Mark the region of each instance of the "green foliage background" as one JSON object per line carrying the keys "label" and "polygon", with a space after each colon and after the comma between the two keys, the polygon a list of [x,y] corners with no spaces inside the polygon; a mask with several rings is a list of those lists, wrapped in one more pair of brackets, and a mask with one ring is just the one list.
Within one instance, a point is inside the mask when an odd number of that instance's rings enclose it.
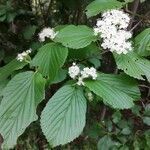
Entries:
{"label": "green foliage background", "polygon": [[[135,0],[118,1],[114,0],[18,0],[0,0],[0,102],[0,132],[3,136],[4,140],[4,147],[13,147],[16,141],[18,141],[14,149],[19,150],[41,150],[50,149],[54,146],[58,146],[53,149],[70,150],[150,150],[150,83],[150,18],[149,16],[150,4],[149,0],[139,1],[138,9],[134,15]],[[126,55],[119,55],[108,52],[104,52],[99,46],[100,42],[93,34],[92,28],[95,24],[96,20],[104,10],[116,8],[122,8],[135,19],[131,27],[134,37],[133,36],[134,51]],[[86,89],[69,86],[71,82],[67,75],[67,68],[71,65],[74,60],[82,66],[94,66],[99,72],[97,81],[85,81]],[[56,31],[59,31],[53,43],[47,39],[46,43],[40,43],[38,39],[38,34],[42,28],[47,26],[54,27]],[[30,65],[26,62],[18,62],[16,59],[17,54],[31,47],[33,50],[31,57],[32,58]],[[88,100],[88,92],[92,90],[93,98]],[[61,113],[66,122],[61,119],[59,123],[55,118],[59,118]],[[56,128],[60,129],[57,135],[55,133]],[[3,141],[1,136],[0,144],[2,145]],[[43,90],[46,86],[46,91]]]}

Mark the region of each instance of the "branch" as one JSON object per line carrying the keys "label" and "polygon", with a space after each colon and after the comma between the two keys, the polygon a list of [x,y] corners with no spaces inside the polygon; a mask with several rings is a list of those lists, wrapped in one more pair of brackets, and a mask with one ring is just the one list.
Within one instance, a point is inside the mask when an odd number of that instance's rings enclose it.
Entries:
{"label": "branch", "polygon": [[133,7],[133,14],[128,28],[130,30],[131,29],[134,22],[134,17],[135,19],[136,14],[139,4],[140,0],[134,0]]}
{"label": "branch", "polygon": [[50,0],[49,4],[46,15],[45,14],[46,19],[46,23],[48,23],[48,17],[50,13],[51,8],[53,1],[54,0]]}
{"label": "branch", "polygon": [[104,105],[101,115],[101,116],[100,120],[103,121],[105,117],[106,113],[106,109],[107,110],[105,105]]}

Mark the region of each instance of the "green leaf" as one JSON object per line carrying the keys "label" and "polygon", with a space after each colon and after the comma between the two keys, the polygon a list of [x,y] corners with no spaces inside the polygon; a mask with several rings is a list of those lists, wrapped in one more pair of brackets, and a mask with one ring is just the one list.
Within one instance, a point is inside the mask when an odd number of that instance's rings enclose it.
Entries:
{"label": "green leaf", "polygon": [[3,98],[0,107],[0,132],[2,135],[4,139],[3,148],[6,149],[13,148],[13,147],[16,143],[17,139],[25,130],[30,124],[32,122],[36,120],[37,120],[36,110],[37,106],[41,101],[44,97],[44,93],[45,81],[41,75],[42,74],[31,72],[33,71],[27,71],[29,72],[25,72],[17,74],[7,85],[3,93]]}
{"label": "green leaf", "polygon": [[150,117],[143,117],[143,122],[149,126],[150,126]]}
{"label": "green leaf", "polygon": [[145,75],[150,82],[150,61],[137,55],[136,53],[132,52],[129,53],[125,55],[123,54],[119,55],[114,53],[114,55],[118,68],[119,69],[123,70],[125,73],[135,78],[139,79],[144,80],[143,75],[144,77]]}
{"label": "green leaf", "polygon": [[65,144],[69,142],[70,142],[76,138],[81,134],[84,127],[86,118],[85,119],[86,111],[86,100],[81,89],[78,89],[70,85],[66,85],[57,91],[54,95],[49,101],[43,111],[41,117],[41,126],[42,130],[48,141],[52,147]]}
{"label": "green leaf", "polygon": [[5,20],[7,16],[5,14],[1,16],[0,17],[0,22],[6,21]]}
{"label": "green leaf", "polygon": [[83,48],[89,45],[92,41],[96,41],[96,36],[94,35],[94,31],[90,28],[84,25],[79,25],[77,26],[73,25],[69,25],[67,26],[61,30],[60,30],[56,36],[55,41],[58,42],[63,43],[61,44],[67,47],[75,49]]}
{"label": "green leaf", "polygon": [[31,66],[36,66],[38,67],[38,71],[41,73],[42,73],[43,76],[48,77],[50,78],[48,79],[52,81],[55,77],[57,75],[58,71],[63,65],[64,64],[68,54],[68,49],[59,44],[55,43],[49,43],[47,44],[46,44],[40,48],[37,54],[34,58],[31,63]]}
{"label": "green leaf", "polygon": [[134,41],[135,45],[134,43],[135,51],[141,56],[149,56],[150,54],[150,28],[148,28],[146,29],[139,34],[135,37]]}
{"label": "green leaf", "polygon": [[2,80],[4,81],[0,81],[0,98],[3,94],[4,88],[5,88],[8,82],[8,80]]}
{"label": "green leaf", "polygon": [[100,139],[98,143],[97,148],[99,150],[110,150],[112,147],[117,146],[117,143],[113,141],[112,140],[110,136],[106,135]]}
{"label": "green leaf", "polygon": [[23,35],[26,40],[30,40],[35,33],[35,32],[37,28],[38,27],[34,25],[32,26],[28,26],[24,29],[23,34]]}
{"label": "green leaf", "polygon": [[6,86],[8,82],[8,80],[4,80],[0,81],[0,104],[3,97],[3,93],[4,89]]}
{"label": "green leaf", "polygon": [[26,62],[22,62],[18,61],[15,59],[13,60],[6,65],[4,67],[0,68],[0,81],[4,80],[5,79],[9,76],[16,70],[22,69],[26,64],[27,66],[27,63]]}
{"label": "green leaf", "polygon": [[124,3],[122,3],[116,0],[95,0],[86,7],[86,15],[89,17],[95,16],[100,13],[104,11],[117,8],[121,8],[122,7]]}
{"label": "green leaf", "polygon": [[114,124],[115,123],[116,124],[121,120],[122,114],[121,115],[120,111],[116,111],[112,116]]}
{"label": "green leaf", "polygon": [[149,149],[150,147],[150,130],[147,130],[144,134],[145,136],[146,144]]}
{"label": "green leaf", "polygon": [[100,122],[97,122],[93,121],[92,125],[91,123],[88,129],[87,127],[86,134],[88,137],[96,139],[100,136],[101,136],[105,134],[105,132],[103,128],[99,123]]}
{"label": "green leaf", "polygon": [[139,143],[138,139],[135,139],[133,143],[134,150],[140,150],[140,141]]}
{"label": "green leaf", "polygon": [[133,114],[140,117],[141,116],[140,111],[141,113],[141,106],[135,105],[131,110]]}
{"label": "green leaf", "polygon": [[130,128],[128,127],[126,127],[122,129],[121,133],[125,135],[129,135],[131,132]]}
{"label": "green leaf", "polygon": [[89,89],[99,96],[103,98],[103,101],[107,104],[108,104],[114,108],[123,109],[125,109],[133,107],[134,104],[133,103],[134,99],[136,99],[140,97],[140,92],[135,81],[124,75],[117,75],[103,74],[99,74],[99,75],[96,81],[90,80],[92,81],[86,81],[85,84]]}
{"label": "green leaf", "polygon": [[61,82],[66,79],[68,71],[63,69],[61,69],[57,72],[59,73],[57,74],[52,82],[52,84],[55,84]]}
{"label": "green leaf", "polygon": [[150,104],[147,104],[144,111],[144,115],[149,116],[150,116]]}
{"label": "green leaf", "polygon": [[10,12],[12,13],[7,13],[7,20],[9,23],[13,21],[17,15],[17,13],[15,12]]}
{"label": "green leaf", "polygon": [[2,61],[4,59],[5,55],[5,51],[2,49],[0,49],[0,61]]}
{"label": "green leaf", "polygon": [[79,49],[73,50],[75,49],[70,49],[69,52],[68,59],[71,60],[69,59],[75,60],[75,59],[79,60],[80,58],[80,60],[89,58],[90,57],[94,57],[94,58],[99,55],[100,58],[100,53],[101,51],[98,46],[94,43],[92,43],[86,47],[82,48],[83,49]]}
{"label": "green leaf", "polygon": [[99,59],[95,58],[90,58],[88,61],[93,64],[95,68],[99,68],[101,65],[101,63]]}

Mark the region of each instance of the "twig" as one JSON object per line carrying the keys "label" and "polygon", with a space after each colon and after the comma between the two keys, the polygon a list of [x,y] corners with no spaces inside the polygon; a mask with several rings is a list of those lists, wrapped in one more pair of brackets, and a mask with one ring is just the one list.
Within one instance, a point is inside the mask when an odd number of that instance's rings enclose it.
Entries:
{"label": "twig", "polygon": [[44,9],[43,11],[41,0],[38,0],[40,9],[43,19],[45,26],[46,24],[46,19],[44,13]]}
{"label": "twig", "polygon": [[136,25],[132,27],[130,31],[133,31],[142,21],[141,19]]}
{"label": "twig", "polygon": [[136,14],[139,4],[140,0],[134,0],[133,7],[133,14],[128,28],[130,30],[131,29],[134,22],[134,17],[135,19]]}
{"label": "twig", "polygon": [[143,99],[140,100],[143,107],[144,109],[146,107],[142,100]]}
{"label": "twig", "polygon": [[50,0],[47,11],[46,16],[45,14],[46,20],[46,24],[48,21],[48,17],[50,13],[51,5],[52,7],[53,0]]}
{"label": "twig", "polygon": [[106,109],[107,110],[105,105],[104,105],[101,115],[101,116],[100,120],[103,121],[105,117],[106,113]]}
{"label": "twig", "polygon": [[138,86],[150,89],[150,87],[145,85],[140,85]]}
{"label": "twig", "polygon": [[136,13],[135,14],[131,11],[127,9],[129,8],[126,8],[126,12],[132,15],[134,14],[136,16],[144,20],[147,20],[148,18],[148,16],[146,15],[140,15]]}

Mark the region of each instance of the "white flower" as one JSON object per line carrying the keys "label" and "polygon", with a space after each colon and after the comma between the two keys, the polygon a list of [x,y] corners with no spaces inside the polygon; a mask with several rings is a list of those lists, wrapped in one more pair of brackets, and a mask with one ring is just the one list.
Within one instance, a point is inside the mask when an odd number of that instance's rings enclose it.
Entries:
{"label": "white flower", "polygon": [[39,34],[39,40],[42,42],[46,41],[45,40],[45,38],[49,38],[53,40],[57,34],[57,32],[55,32],[53,28],[47,27],[49,28],[44,28]]}
{"label": "white flower", "polygon": [[24,56],[23,58],[22,54],[18,54],[17,58],[16,59],[21,62],[24,60]]}
{"label": "white flower", "polygon": [[91,67],[89,70],[89,75],[93,78],[91,79],[96,80],[97,76],[97,73],[95,68]]}
{"label": "white flower", "polygon": [[74,79],[77,77],[80,72],[80,68],[75,64],[77,63],[72,63],[74,64],[70,67],[69,68],[69,72],[68,72],[70,77]]}
{"label": "white flower", "polygon": [[23,52],[19,54],[18,54],[16,59],[21,62],[26,59],[26,58],[32,51],[31,47],[30,49]]}
{"label": "white flower", "polygon": [[81,71],[81,74],[82,78],[88,78],[89,76],[89,70],[91,70],[87,67],[85,68]]}
{"label": "white flower", "polygon": [[85,85],[83,81],[83,79],[84,78],[80,77],[79,76],[77,84],[80,86],[83,85],[84,86]]}
{"label": "white flower", "polygon": [[26,50],[26,53],[30,54],[32,51],[31,47],[30,49]]}
{"label": "white flower", "polygon": [[105,21],[111,25],[117,26],[119,29],[126,29],[128,27],[130,20],[130,19],[129,15],[124,13],[123,11],[117,10],[113,9],[115,10],[108,11],[103,13],[102,16]]}
{"label": "white flower", "polygon": [[132,36],[132,34],[128,31],[127,30],[128,25],[130,20],[129,16],[122,11],[116,10],[113,10],[105,12],[102,15],[103,18],[102,19],[98,19],[97,22],[96,26],[94,29],[95,36],[96,35],[100,35],[103,40],[102,44],[101,45],[104,49],[108,49],[112,52],[114,51],[119,54],[123,53],[124,54],[125,54],[132,50],[132,45],[130,41],[129,40]]}
{"label": "white flower", "polygon": [[84,81],[82,81],[86,78],[89,78],[90,77],[94,80],[96,80],[97,76],[97,74],[96,69],[92,67],[90,68],[86,67],[82,69],[84,70],[80,70],[80,68],[75,64],[77,63],[73,63],[71,67],[69,67],[68,73],[71,78],[73,79],[77,79],[77,81],[78,79],[77,84],[81,86],[82,84],[84,87]]}
{"label": "white flower", "polygon": [[92,77],[92,78],[94,81],[97,77],[96,69],[92,67],[90,68],[87,67],[82,70],[84,71],[81,71],[81,76],[84,80],[84,78]]}
{"label": "white flower", "polygon": [[88,95],[88,100],[91,101],[93,100],[93,94],[90,92],[88,92],[87,97]]}

